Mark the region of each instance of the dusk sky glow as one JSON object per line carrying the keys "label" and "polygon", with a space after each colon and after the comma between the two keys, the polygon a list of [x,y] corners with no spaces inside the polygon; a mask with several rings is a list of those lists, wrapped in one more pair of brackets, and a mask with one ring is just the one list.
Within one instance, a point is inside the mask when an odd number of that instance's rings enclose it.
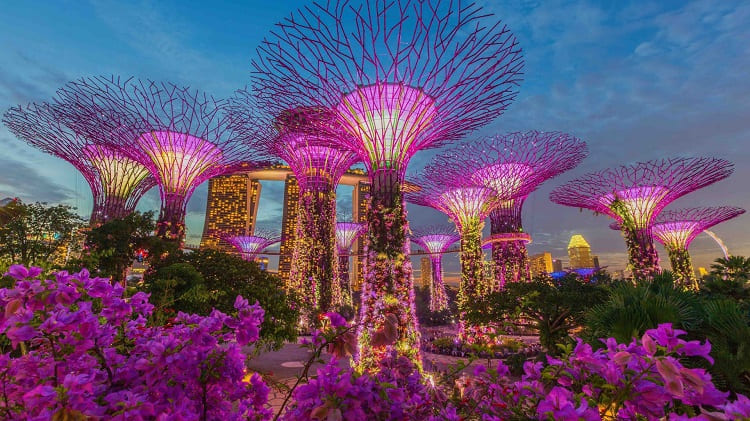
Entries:
{"label": "dusk sky glow", "polygon": [[[626,259],[625,244],[619,234],[609,228],[612,218],[551,203],[548,198],[551,189],[586,173],[638,161],[685,156],[710,156],[729,160],[736,165],[732,177],[680,198],[666,209],[702,206],[737,206],[750,209],[747,181],[750,177],[750,123],[747,116],[750,103],[750,2],[744,1],[509,1],[479,0],[517,36],[525,61],[520,93],[501,117],[463,141],[503,132],[533,130],[566,132],[588,143],[589,155],[577,168],[547,182],[529,196],[523,208],[523,225],[534,241],[528,246],[530,255],[545,251],[567,262],[567,246],[572,234],[582,234],[603,265],[622,270]],[[296,1],[197,2],[187,1],[132,2],[63,0],[44,4],[18,1],[4,3],[0,21],[0,107],[4,111],[11,106],[49,100],[66,82],[83,77],[112,74],[173,82],[226,98],[250,82],[250,61],[262,38],[272,29],[272,25],[308,2]],[[63,202],[76,206],[82,215],[90,214],[92,198],[85,180],[70,164],[27,146],[2,126],[0,130],[0,197],[19,197],[25,201]],[[712,228],[733,254],[750,256],[750,217],[743,215]],[[262,226],[279,228],[281,223],[283,182],[263,182],[258,221]],[[188,203],[187,242],[197,244],[202,231],[207,183],[201,184]],[[707,266],[723,252],[709,236],[700,234],[689,248],[696,266]],[[439,211],[409,204],[409,217],[412,227],[451,223]],[[411,159],[407,173],[412,179],[440,149],[419,152]],[[140,202],[138,210],[159,210],[159,189],[151,189]],[[456,279],[459,259],[455,253],[443,257],[446,280]],[[351,186],[340,187],[339,208],[351,210]],[[657,245],[662,265],[669,267],[666,251]],[[415,256],[414,267],[419,269],[419,256]]]}

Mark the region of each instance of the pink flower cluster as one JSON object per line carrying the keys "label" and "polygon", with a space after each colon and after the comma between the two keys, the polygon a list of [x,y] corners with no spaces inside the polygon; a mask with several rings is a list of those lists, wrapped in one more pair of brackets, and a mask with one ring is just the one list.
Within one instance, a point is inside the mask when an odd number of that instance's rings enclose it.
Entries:
{"label": "pink flower cluster", "polygon": [[122,287],[101,278],[91,278],[85,269],[76,274],[57,273],[54,280],[37,279],[42,270],[15,265],[6,274],[18,280],[12,289],[0,289],[0,332],[9,338],[15,351],[0,356],[0,419],[42,420],[91,417],[118,420],[163,419],[268,419],[271,415],[266,406],[269,389],[257,374],[247,376],[241,347],[257,340],[264,313],[260,307],[238,296],[235,304],[238,315],[233,317],[214,310],[208,317],[180,313],[173,322],[165,326],[150,326],[147,319],[153,309],[146,294],[141,292],[124,299]]}

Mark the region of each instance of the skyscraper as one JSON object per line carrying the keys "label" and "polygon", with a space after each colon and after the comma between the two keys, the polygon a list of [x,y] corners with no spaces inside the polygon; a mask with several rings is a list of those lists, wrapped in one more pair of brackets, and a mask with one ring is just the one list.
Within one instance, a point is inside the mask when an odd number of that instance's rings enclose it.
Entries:
{"label": "skyscraper", "polygon": [[552,264],[553,268],[553,272],[562,272],[563,270],[563,265],[561,260],[559,259],[553,259]]}
{"label": "skyscraper", "polygon": [[530,265],[530,269],[533,277],[536,277],[541,275],[550,273],[554,271],[553,266],[553,260],[550,252],[544,252],[531,256],[529,261]]}
{"label": "skyscraper", "polygon": [[570,261],[570,269],[586,268],[590,268],[594,267],[594,262],[592,258],[590,245],[586,241],[582,235],[576,234],[572,236],[568,246],[568,253]]}
{"label": "skyscraper", "polygon": [[432,270],[431,262],[428,257],[423,257],[420,259],[421,287],[424,288],[429,287],[431,283]]}
{"label": "skyscraper", "polygon": [[[354,187],[352,200],[354,212],[353,219],[355,222],[366,223],[366,216],[370,190],[370,183],[363,181],[359,181]],[[355,255],[353,260],[354,266],[353,271],[355,274],[355,279],[352,285],[353,290],[359,290],[364,278],[364,250],[366,239],[366,234],[360,236],[356,242],[352,252]]]}
{"label": "skyscraper", "polygon": [[222,235],[247,235],[253,233],[257,215],[261,186],[257,180],[250,178],[246,172],[220,176],[209,179],[206,218],[200,247],[216,248],[228,252],[236,252],[235,248],[223,240],[219,239]]}
{"label": "skyscraper", "polygon": [[286,175],[284,193],[284,204],[282,218],[281,237],[279,263],[278,275],[285,282],[289,280],[290,276],[295,237],[295,233],[299,198],[299,187],[296,179],[292,174]]}

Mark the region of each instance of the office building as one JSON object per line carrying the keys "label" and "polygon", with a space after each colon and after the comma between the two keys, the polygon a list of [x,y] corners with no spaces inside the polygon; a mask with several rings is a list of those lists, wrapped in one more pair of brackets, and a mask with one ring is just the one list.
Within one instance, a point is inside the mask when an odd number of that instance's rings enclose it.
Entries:
{"label": "office building", "polygon": [[552,264],[553,268],[553,272],[562,272],[563,270],[563,264],[561,260],[559,259],[553,259]]}
{"label": "office building", "polygon": [[282,214],[281,237],[278,273],[280,278],[286,282],[290,278],[294,245],[296,234],[296,224],[298,211],[299,195],[299,186],[296,178],[292,174],[286,175],[284,193],[284,204]]}
{"label": "office building", "polygon": [[430,258],[426,257],[422,257],[420,260],[420,268],[421,274],[420,272],[421,286],[423,288],[428,288],[432,281],[432,269],[431,262]]}
{"label": "office building", "polygon": [[218,237],[225,235],[252,235],[256,219],[261,188],[260,182],[250,178],[246,172],[233,174],[215,177],[209,180],[207,204],[203,234],[200,243],[200,247],[214,248],[229,252],[235,252],[235,248]]}
{"label": "office building", "polygon": [[548,274],[554,271],[553,260],[550,252],[544,252],[534,255],[530,256],[529,260],[530,268],[533,277],[542,276],[540,275]]}
{"label": "office building", "polygon": [[568,253],[570,261],[568,266],[572,269],[587,268],[593,268],[594,264],[591,252],[591,248],[582,235],[576,234],[572,236],[568,246]]}

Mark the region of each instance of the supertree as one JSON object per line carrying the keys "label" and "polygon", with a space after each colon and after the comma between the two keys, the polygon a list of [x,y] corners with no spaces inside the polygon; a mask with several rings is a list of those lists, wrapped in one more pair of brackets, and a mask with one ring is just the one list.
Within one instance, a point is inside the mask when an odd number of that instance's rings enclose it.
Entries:
{"label": "supertree", "polygon": [[236,141],[235,134],[229,127],[229,119],[225,112],[226,101],[216,99],[206,94],[169,83],[128,79],[123,81],[116,77],[92,77],[71,82],[58,91],[67,123],[77,132],[102,144],[113,147],[132,159],[147,167],[159,186],[162,201],[156,234],[165,238],[181,240],[185,233],[184,221],[187,202],[197,186],[212,177],[223,174],[241,163],[255,162],[262,156],[242,142]]}
{"label": "supertree", "polygon": [[351,281],[349,273],[349,260],[351,247],[358,237],[364,233],[367,227],[365,224],[361,223],[346,221],[341,221],[336,223],[336,242],[338,257],[338,274],[340,282],[340,288],[342,292],[342,303],[348,305],[353,305]]}
{"label": "supertree", "polygon": [[359,159],[353,151],[340,147],[336,140],[349,135],[336,122],[333,110],[320,107],[297,107],[286,110],[277,115],[269,115],[266,109],[258,104],[256,97],[247,90],[239,90],[230,101],[229,111],[233,127],[238,133],[238,139],[258,148],[288,163],[299,184],[299,197],[290,282],[289,287],[306,299],[307,319],[317,321],[312,312],[324,313],[342,304],[342,292],[339,286],[336,261],[336,187],[342,175]]}
{"label": "supertree", "polygon": [[455,140],[498,117],[515,97],[523,63],[516,40],[507,28],[477,6],[459,1],[373,0],[358,6],[344,0],[312,5],[299,10],[286,19],[263,41],[253,62],[253,82],[265,106],[278,112],[301,105],[333,108],[337,119],[351,136],[338,141],[357,152],[367,167],[371,183],[366,244],[367,268],[363,286],[360,315],[358,369],[376,369],[378,360],[392,350],[419,363],[419,335],[414,307],[413,286],[407,237],[408,229],[401,186],[409,160],[417,151]]}
{"label": "supertree", "polygon": [[686,194],[728,177],[733,172],[733,165],[726,160],[711,158],[673,158],[649,161],[588,174],[564,184],[553,191],[550,196],[552,201],[563,205],[590,209],[596,212],[608,215],[621,224],[629,256],[629,263],[636,279],[647,279],[659,271],[658,256],[654,247],[651,226],[651,222],[669,203]]}
{"label": "supertree", "polygon": [[78,135],[63,123],[58,107],[49,103],[42,103],[11,108],[4,113],[3,122],[14,134],[36,148],[67,161],[79,171],[90,186],[93,198],[93,207],[90,219],[90,225],[97,225],[111,219],[124,217],[133,211],[138,201],[146,191],[155,185],[155,179],[151,177],[147,168],[112,148],[105,145],[97,144],[88,138]]}
{"label": "supertree", "polygon": [[490,213],[492,253],[496,283],[493,288],[502,288],[506,281],[530,280],[531,276],[526,246],[531,240],[530,235],[524,231],[522,223],[522,207],[529,194],[538,188],[543,182],[577,166],[587,155],[587,145],[576,137],[560,132],[527,131],[511,133],[487,137],[475,142],[463,144],[446,152],[446,158],[463,166],[472,166],[472,180],[495,190],[500,198],[513,197],[508,200],[503,200],[497,208]]}
{"label": "supertree", "polygon": [[[701,233],[715,225],[745,213],[743,208],[724,206],[722,207],[698,207],[664,211],[653,220],[651,227],[654,238],[662,244],[667,251],[672,269],[677,281],[686,287],[696,289],[698,288],[697,280],[694,273],[692,262],[688,249],[692,241]],[[609,226],[616,230],[621,230],[621,224],[616,222]]]}
{"label": "supertree", "polygon": [[461,265],[461,281],[459,287],[458,306],[462,315],[475,300],[489,292],[489,286],[485,281],[483,274],[482,230],[484,226],[484,220],[500,201],[494,189],[472,183],[470,179],[471,171],[462,177],[460,170],[466,167],[456,167],[453,162],[442,161],[438,155],[423,171],[418,184],[423,188],[417,192],[407,193],[407,199],[412,203],[432,207],[446,214],[455,225],[461,241],[460,261]]}
{"label": "supertree", "polygon": [[280,241],[280,237],[275,233],[270,231],[258,230],[252,235],[236,236],[238,235],[229,235],[223,236],[223,239],[236,248],[236,249],[243,259],[250,261],[254,261],[260,253],[261,253],[268,247]]}
{"label": "supertree", "polygon": [[445,287],[442,276],[442,254],[446,252],[450,247],[460,239],[454,229],[439,225],[423,227],[414,230],[410,239],[429,254],[431,265],[430,302],[429,307],[430,311],[437,312],[448,308],[448,300]]}

